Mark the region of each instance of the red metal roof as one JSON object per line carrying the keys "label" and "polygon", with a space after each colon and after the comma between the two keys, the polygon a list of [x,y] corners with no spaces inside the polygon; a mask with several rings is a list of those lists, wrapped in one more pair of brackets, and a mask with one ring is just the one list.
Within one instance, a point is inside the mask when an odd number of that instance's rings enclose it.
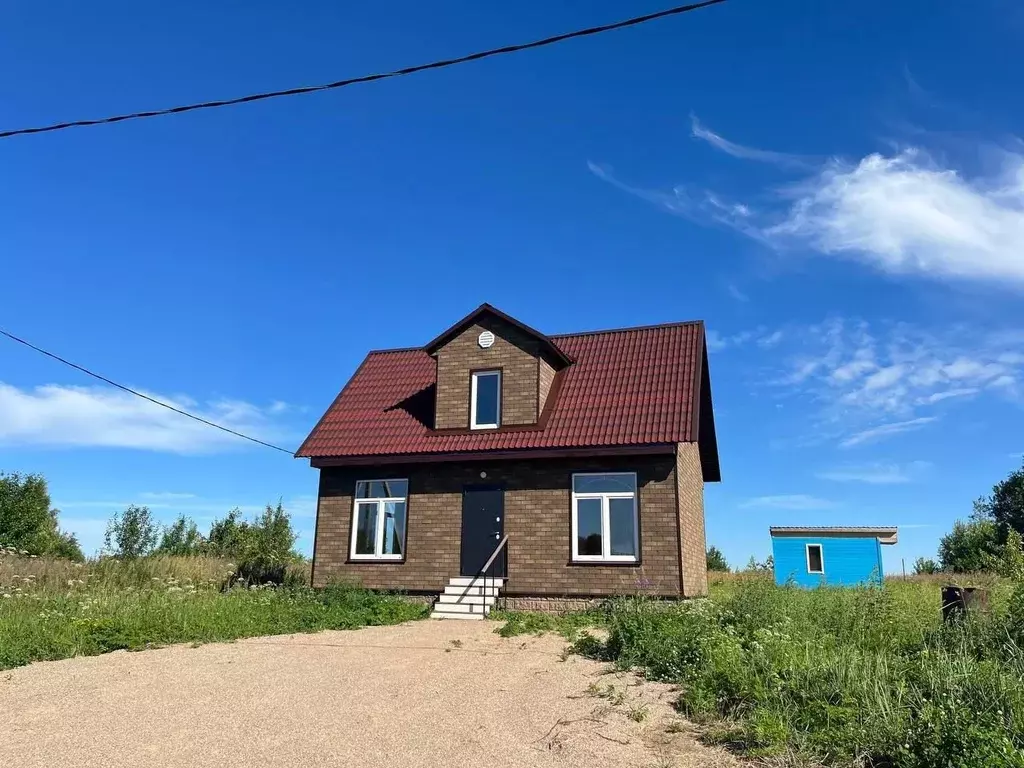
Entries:
{"label": "red metal roof", "polygon": [[539,426],[470,432],[434,431],[431,427],[436,372],[434,359],[423,349],[371,351],[295,455],[312,458],[378,456],[556,448],[631,446],[696,441],[695,416],[700,394],[697,390],[704,353],[703,323],[691,322],[547,337],[573,362],[561,371],[546,412]]}

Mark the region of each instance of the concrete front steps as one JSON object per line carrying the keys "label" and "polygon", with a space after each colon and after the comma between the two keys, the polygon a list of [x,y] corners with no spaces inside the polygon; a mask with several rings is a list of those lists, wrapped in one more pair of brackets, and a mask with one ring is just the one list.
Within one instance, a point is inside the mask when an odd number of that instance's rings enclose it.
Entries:
{"label": "concrete front steps", "polygon": [[494,605],[504,583],[504,579],[488,577],[453,577],[435,603],[430,617],[439,619],[482,620],[489,614]]}

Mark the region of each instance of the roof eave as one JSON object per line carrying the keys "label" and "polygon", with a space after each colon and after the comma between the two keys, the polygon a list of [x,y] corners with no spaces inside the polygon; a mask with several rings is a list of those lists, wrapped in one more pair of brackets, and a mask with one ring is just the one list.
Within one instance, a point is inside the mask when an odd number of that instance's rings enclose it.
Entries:
{"label": "roof eave", "polygon": [[432,355],[449,340],[470,325],[478,318],[484,314],[490,314],[514,326],[523,332],[539,340],[551,355],[564,366],[570,365],[574,361],[560,349],[551,338],[487,303],[484,303],[451,326],[423,347],[424,352]]}

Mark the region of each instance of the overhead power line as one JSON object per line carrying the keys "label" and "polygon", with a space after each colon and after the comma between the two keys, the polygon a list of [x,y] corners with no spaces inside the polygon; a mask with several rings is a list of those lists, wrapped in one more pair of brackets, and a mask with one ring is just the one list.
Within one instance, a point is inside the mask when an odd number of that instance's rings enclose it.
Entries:
{"label": "overhead power line", "polygon": [[175,406],[118,383],[55,354],[39,347],[0,328],[0,334],[35,351],[99,380],[109,385],[208,426],[249,441],[291,455],[295,452],[247,435],[188,412]]}
{"label": "overhead power line", "polygon": [[125,114],[103,118],[71,121],[44,126],[9,130],[0,132],[0,139],[22,135],[52,132],[71,128],[100,125],[230,106],[288,96],[294,96],[341,88],[356,84],[399,77],[429,70],[440,69],[491,57],[543,47],[576,38],[585,37],[637,25],[719,4],[727,0],[706,0],[701,2],[678,6],[649,14],[620,21],[561,34],[531,42],[506,46],[474,53],[450,59],[412,66],[388,72],[360,76],[329,83],[260,93],[220,100],[197,103],[156,110]]}

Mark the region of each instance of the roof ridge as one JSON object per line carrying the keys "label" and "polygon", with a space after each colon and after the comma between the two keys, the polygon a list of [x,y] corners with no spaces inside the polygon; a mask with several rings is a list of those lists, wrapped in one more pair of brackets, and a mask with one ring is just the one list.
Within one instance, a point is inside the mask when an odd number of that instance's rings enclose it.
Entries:
{"label": "roof ridge", "polygon": [[550,334],[548,338],[557,339],[585,336],[620,333],[634,331],[651,330],[680,327],[692,325],[700,325],[705,322],[702,320],[688,320],[645,325],[620,327],[558,334]]}
{"label": "roof ridge", "polygon": [[397,353],[402,352],[424,351],[422,346],[411,346],[409,347],[374,349],[367,351],[367,356],[375,354]]}

